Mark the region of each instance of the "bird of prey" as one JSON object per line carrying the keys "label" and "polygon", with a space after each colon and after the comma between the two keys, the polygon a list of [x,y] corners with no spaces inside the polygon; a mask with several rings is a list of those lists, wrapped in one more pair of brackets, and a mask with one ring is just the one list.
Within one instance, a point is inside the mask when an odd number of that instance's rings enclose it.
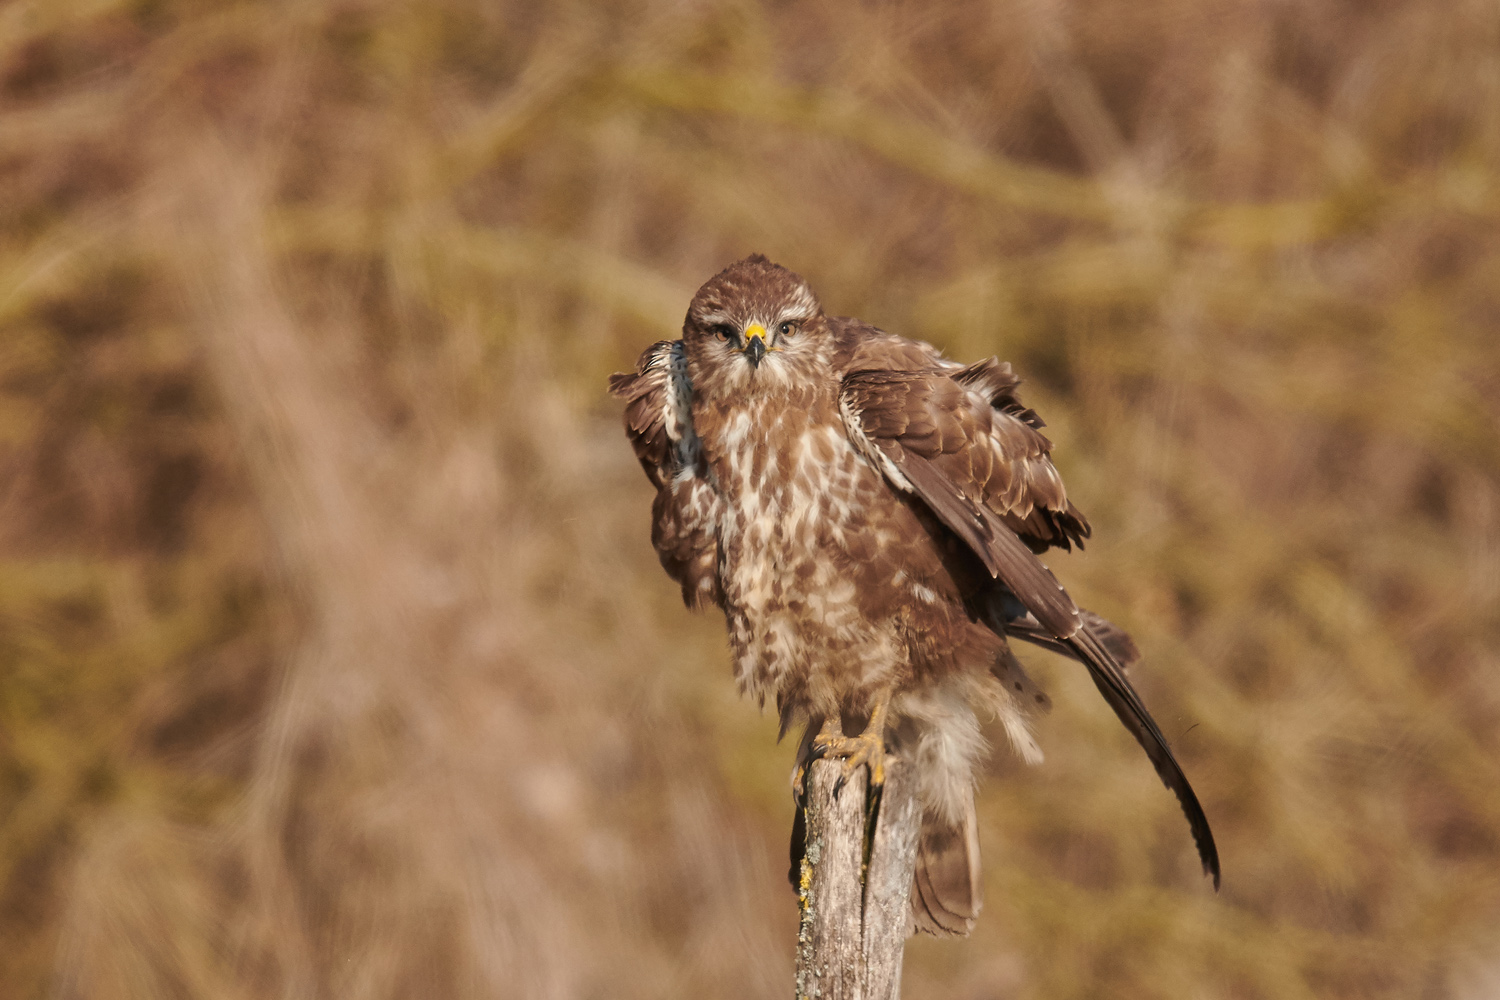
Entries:
{"label": "bird of prey", "polygon": [[803,278],[758,254],[733,264],[706,282],[691,300],[680,340],[658,342],[645,350],[634,372],[612,376],[610,391],[625,400],[626,434],[657,493],[653,507],[652,544],[689,607],[717,606],[725,614],[737,685],[762,703],[774,699],[783,729],[805,721],[798,768],[819,755],[844,758],[845,774],[867,765],[873,785],[882,781],[887,752],[913,764],[924,815],[911,909],[914,928],[940,935],[967,934],[981,905],[974,798],[975,770],[984,748],[975,706],[995,712],[1020,756],[1035,763],[1042,756],[1029,729],[1028,713],[1047,704],[1007,645],[1008,636],[1034,643],[1081,661],[1106,701],[1140,744],[1185,813],[1205,872],[1219,885],[1219,861],[1208,821],[1184,773],[1124,672],[1139,653],[1126,633],[1077,605],[1037,556],[1052,546],[1068,550],[1090,536],[1089,522],[1068,499],[1037,415],[1020,402],[1012,367],[993,358],[964,366],[929,345],[890,334],[852,318],[829,316]]}

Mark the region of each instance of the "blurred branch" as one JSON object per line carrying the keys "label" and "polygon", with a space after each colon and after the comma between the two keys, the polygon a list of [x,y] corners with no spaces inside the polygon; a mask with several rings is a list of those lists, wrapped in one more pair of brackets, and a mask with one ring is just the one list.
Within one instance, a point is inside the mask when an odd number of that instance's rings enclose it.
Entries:
{"label": "blurred branch", "polygon": [[647,102],[684,111],[709,111],[752,119],[850,141],[912,171],[998,205],[1086,222],[1121,223],[1148,217],[1169,219],[1184,238],[1243,249],[1295,246],[1328,239],[1366,225],[1378,208],[1415,204],[1428,209],[1436,202],[1466,213],[1489,216],[1500,213],[1500,200],[1493,177],[1482,169],[1443,170],[1396,186],[1373,180],[1326,198],[1255,204],[1206,205],[1172,193],[1149,189],[1130,192],[1133,211],[1121,214],[1118,200],[1101,181],[1069,177],[1048,169],[1013,163],[913,121],[904,121],[872,109],[854,98],[730,77],[657,71],[626,74],[618,82],[624,92]]}
{"label": "blurred branch", "polygon": [[89,256],[101,250],[117,254],[125,239],[125,228],[130,219],[120,207],[110,206],[55,224],[30,243],[12,252],[0,245],[0,323],[13,321],[33,307],[37,301],[72,285],[97,262],[88,260]]}
{"label": "blurred branch", "polygon": [[490,230],[457,225],[432,244],[434,249],[483,272],[547,282],[578,294],[598,304],[671,332],[677,327],[692,290],[672,282],[655,271],[573,241],[526,230]]}
{"label": "blurred branch", "polygon": [[1022,19],[1029,27],[1032,62],[1060,117],[1093,170],[1100,175],[1125,166],[1129,154],[1128,145],[1113,120],[1089,74],[1078,62],[1063,22],[1062,11],[1056,2],[1036,2],[1018,5]]}
{"label": "blurred branch", "polygon": [[371,223],[371,217],[357,210],[332,209],[321,211],[283,211],[274,216],[270,228],[270,242],[278,251],[315,250],[349,254],[389,252],[388,233],[399,232],[401,240],[412,240],[435,265],[431,274],[444,277],[453,264],[489,278],[522,279],[560,288],[666,332],[675,328],[691,292],[655,271],[571,240],[519,228],[481,228],[453,220],[424,224],[418,219],[410,225],[386,226]]}
{"label": "blurred branch", "polygon": [[597,51],[590,34],[563,32],[540,45],[517,81],[505,91],[504,96],[485,110],[471,126],[440,152],[440,160],[435,181],[441,185],[456,185],[489,166],[505,154],[522,148],[535,129],[554,124],[557,107],[584,87],[598,72]]}
{"label": "blurred branch", "polygon": [[1114,212],[1096,183],[1067,177],[1046,170],[1009,163],[915,123],[900,121],[871,110],[852,98],[776,86],[743,79],[660,71],[625,75],[620,82],[624,91],[648,102],[680,110],[720,112],[782,125],[853,141],[898,164],[959,189],[1014,208],[1091,221],[1109,222]]}

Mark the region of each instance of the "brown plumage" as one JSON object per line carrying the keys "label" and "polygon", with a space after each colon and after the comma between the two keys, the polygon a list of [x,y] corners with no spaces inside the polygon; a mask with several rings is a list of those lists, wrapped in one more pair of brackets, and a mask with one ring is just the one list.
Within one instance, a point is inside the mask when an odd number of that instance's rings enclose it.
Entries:
{"label": "brown plumage", "polygon": [[1195,794],[1123,671],[1139,655],[1128,634],[1077,606],[1036,554],[1084,543],[1091,527],[1067,496],[1037,414],[1021,405],[1011,366],[993,359],[962,367],[926,344],[894,336],[855,320],[828,316],[801,277],[757,255],[732,265],[702,286],[689,307],[682,338],[648,347],[634,372],[611,377],[610,391],[624,399],[626,432],[656,493],[652,541],[689,607],[718,606],[726,615],[737,683],[762,703],[773,698],[785,728],[799,719],[808,722],[798,763],[822,746],[814,736],[829,718],[856,732],[878,706],[889,704],[885,744],[917,768],[925,820],[912,899],[914,927],[938,934],[967,934],[980,905],[973,771],[984,747],[972,706],[985,705],[1000,718],[1013,745],[1028,761],[1041,759],[1027,722],[1030,711],[1047,704],[1005,644],[1008,634],[1078,659],[1184,807],[1206,873],[1220,880],[1214,840]]}

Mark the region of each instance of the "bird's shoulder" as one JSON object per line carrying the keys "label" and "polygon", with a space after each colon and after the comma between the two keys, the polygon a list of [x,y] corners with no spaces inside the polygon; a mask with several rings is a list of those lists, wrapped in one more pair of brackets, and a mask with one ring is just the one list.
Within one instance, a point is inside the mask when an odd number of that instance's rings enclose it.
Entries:
{"label": "bird's shoulder", "polygon": [[1050,455],[1052,444],[1042,431],[1044,421],[1019,399],[1020,378],[1008,363],[992,357],[966,366],[948,359],[930,344],[898,337],[857,321],[842,321],[835,331],[844,365],[839,394],[850,434],[896,486],[919,495],[944,519],[965,524],[978,505],[989,508],[1034,551],[1080,544],[1091,532],[1086,518],[1070,502]]}
{"label": "bird's shoulder", "polygon": [[609,392],[625,401],[624,420],[627,435],[641,465],[658,492],[653,505],[652,543],[665,570],[681,587],[685,604],[692,609],[722,603],[722,593],[717,575],[718,540],[716,530],[719,495],[702,473],[700,444],[691,414],[692,388],[687,373],[683,342],[663,340],[651,345],[641,354],[634,371],[610,376]]}
{"label": "bird's shoulder", "polygon": [[683,463],[691,460],[697,443],[691,420],[691,385],[687,377],[684,347],[681,340],[663,340],[650,345],[640,355],[634,372],[611,374],[608,385],[611,394],[626,401],[623,416],[626,432],[639,461],[654,485],[660,488]]}
{"label": "bird's shoulder", "polygon": [[853,373],[865,371],[919,371],[957,369],[963,367],[944,358],[940,350],[928,343],[892,334],[873,325],[851,317],[828,317],[835,346],[833,361],[834,372],[842,379]]}

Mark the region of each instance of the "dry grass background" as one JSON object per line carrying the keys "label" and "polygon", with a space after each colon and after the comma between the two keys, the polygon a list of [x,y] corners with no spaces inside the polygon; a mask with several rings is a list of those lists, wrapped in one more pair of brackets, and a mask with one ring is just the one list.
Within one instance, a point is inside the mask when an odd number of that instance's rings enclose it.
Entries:
{"label": "dry grass background", "polygon": [[1136,680],[1191,773],[1220,839],[1226,882],[1217,898],[1202,880],[1176,806],[1076,668],[1029,655],[1059,706],[1039,727],[1048,762],[1028,770],[999,755],[981,794],[989,905],[972,940],[909,946],[908,997],[1485,997],[1500,994],[1500,21],[1492,0],[1014,0],[990,4],[667,2],[33,0],[0,8],[0,995],[74,998],[787,996],[795,907],[783,880],[790,748],[732,691],[719,621],[685,613],[648,547],[648,493],[603,392],[604,376],[677,327],[695,285],[729,260],[758,249],[807,274],[829,305],[973,358],[998,353],[1021,369],[1098,541],[1056,565],[1080,598],[1130,627],[1147,653]]}

